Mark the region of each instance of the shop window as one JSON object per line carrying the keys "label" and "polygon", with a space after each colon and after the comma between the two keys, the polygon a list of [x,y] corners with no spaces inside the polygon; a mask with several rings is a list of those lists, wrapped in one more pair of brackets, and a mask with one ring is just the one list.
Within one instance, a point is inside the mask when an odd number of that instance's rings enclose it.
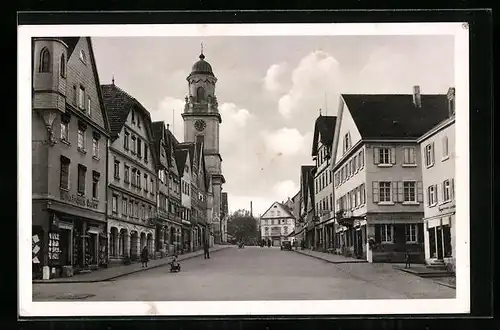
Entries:
{"label": "shop window", "polygon": [[69,190],[69,177],[70,159],[63,156],[61,156],[60,161],[60,188],[64,189]]}
{"label": "shop window", "polygon": [[444,257],[449,258],[447,257],[452,257],[452,253],[451,236],[451,229],[450,225],[445,225],[441,228],[443,228],[443,233],[444,253]]}
{"label": "shop window", "polygon": [[393,227],[394,226],[385,224],[380,226],[381,233],[380,234],[381,242],[386,243],[392,243],[393,241]]}
{"label": "shop window", "polygon": [[96,199],[98,198],[98,191],[99,185],[100,173],[93,171],[93,175],[92,192],[92,197]]}
{"label": "shop window", "polygon": [[85,195],[86,185],[85,187],[86,173],[87,169],[84,165],[78,164],[78,193],[81,195]]}
{"label": "shop window", "polygon": [[44,73],[50,72],[50,61],[51,61],[50,57],[50,53],[48,49],[47,48],[43,48],[40,53],[40,63],[39,72]]}
{"label": "shop window", "polygon": [[435,228],[430,228],[428,229],[429,237],[429,245],[430,257],[432,258],[436,258],[436,232]]}
{"label": "shop window", "polygon": [[406,227],[406,242],[409,243],[417,243],[417,234],[418,236],[417,229],[417,224],[407,224]]}

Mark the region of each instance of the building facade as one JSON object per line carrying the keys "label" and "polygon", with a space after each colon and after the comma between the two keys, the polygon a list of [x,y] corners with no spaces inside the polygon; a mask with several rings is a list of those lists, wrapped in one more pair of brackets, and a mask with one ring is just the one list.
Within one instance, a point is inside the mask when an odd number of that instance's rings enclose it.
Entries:
{"label": "building facade", "polygon": [[335,189],[337,227],[336,234],[337,252],[373,262],[403,262],[407,251],[414,262],[423,262],[424,257],[423,212],[423,190],[420,148],[417,139],[446,116],[446,95],[421,95],[419,87],[415,86],[413,95],[342,95],[338,116],[339,123],[334,134],[333,155],[335,161],[332,165]]}
{"label": "building facade", "polygon": [[271,242],[272,246],[281,246],[282,242],[292,240],[289,236],[295,229],[295,218],[287,207],[281,203],[275,201],[268,210],[261,216],[260,220],[261,238],[267,242]]}
{"label": "building facade", "polygon": [[107,178],[107,149],[109,134],[108,120],[104,108],[91,40],[85,36],[72,38],[33,38],[33,49],[32,158],[32,195],[33,277],[46,279],[83,270],[95,269],[107,264],[106,182]]}
{"label": "building facade", "polygon": [[315,162],[314,185],[315,205],[316,215],[314,229],[314,240],[313,245],[316,250],[324,251],[333,249],[333,242],[335,221],[333,177],[331,169],[331,153],[334,133],[337,118],[333,116],[324,116],[320,115],[317,119],[315,124],[312,149],[312,157]]}
{"label": "building facade", "polygon": [[449,88],[448,97],[449,117],[427,132],[419,139],[421,158],[421,165],[423,173],[424,211],[424,234],[425,260],[427,264],[445,263],[450,265],[453,270],[455,269],[456,248],[455,237],[455,172],[455,111],[454,104],[455,92],[454,88]]}
{"label": "building facade", "polygon": [[315,165],[301,165],[299,200],[299,216],[296,220],[295,239],[302,248],[312,248],[314,241],[314,228],[315,210],[314,181]]}
{"label": "building facade", "polygon": [[128,258],[138,260],[142,249],[146,246],[151,256],[155,251],[155,223],[157,204],[157,167],[158,162],[154,149],[154,140],[152,131],[150,114],[137,100],[118,87],[114,84],[102,86],[104,101],[110,124],[111,139],[109,147],[108,170],[110,174],[108,178],[108,200],[110,206],[107,213],[108,219],[109,254],[110,261],[119,263]]}
{"label": "building facade", "polygon": [[217,80],[209,63],[205,59],[203,53],[199,56],[199,60],[193,65],[191,72],[187,78],[188,84],[188,96],[185,97],[185,107],[182,115],[184,122],[184,142],[192,142],[203,141],[204,151],[204,155],[207,171],[211,176],[213,196],[213,218],[214,224],[213,229],[216,242],[222,242],[224,234],[221,231],[221,200],[222,186],[225,182],[221,166],[222,158],[219,151],[219,136],[220,126],[222,119],[218,110],[218,102],[215,93],[215,88]]}

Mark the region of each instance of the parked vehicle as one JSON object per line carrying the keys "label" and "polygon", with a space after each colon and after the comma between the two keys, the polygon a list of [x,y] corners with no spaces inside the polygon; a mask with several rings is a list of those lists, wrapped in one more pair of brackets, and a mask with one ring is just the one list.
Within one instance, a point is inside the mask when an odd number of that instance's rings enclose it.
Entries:
{"label": "parked vehicle", "polygon": [[170,272],[180,272],[181,268],[180,264],[177,259],[177,256],[175,255],[170,263]]}
{"label": "parked vehicle", "polygon": [[282,242],[281,246],[281,250],[287,250],[291,251],[292,250],[292,246],[290,241],[285,241],[283,242]]}

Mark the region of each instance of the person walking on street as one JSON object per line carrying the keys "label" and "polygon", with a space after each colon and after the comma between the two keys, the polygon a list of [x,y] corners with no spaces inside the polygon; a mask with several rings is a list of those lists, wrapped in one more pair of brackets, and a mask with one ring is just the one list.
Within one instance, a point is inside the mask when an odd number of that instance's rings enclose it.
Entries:
{"label": "person walking on street", "polygon": [[142,267],[147,267],[148,259],[148,251],[147,246],[144,246],[141,252],[141,257]]}
{"label": "person walking on street", "polygon": [[271,240],[268,240],[268,248],[272,247],[271,246]]}
{"label": "person walking on street", "polygon": [[206,259],[210,259],[209,252],[209,244],[207,240],[205,240],[203,245],[204,253],[204,258]]}
{"label": "person walking on street", "polygon": [[411,268],[411,259],[409,251],[407,249],[405,257],[405,269],[408,268],[408,269]]}

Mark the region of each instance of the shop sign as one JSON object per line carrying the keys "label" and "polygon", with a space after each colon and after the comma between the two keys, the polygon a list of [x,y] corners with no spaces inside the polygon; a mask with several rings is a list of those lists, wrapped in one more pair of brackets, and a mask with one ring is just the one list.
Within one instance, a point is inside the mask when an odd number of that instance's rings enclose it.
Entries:
{"label": "shop sign", "polygon": [[97,209],[99,205],[99,201],[98,201],[73,194],[69,194],[68,192],[62,191],[61,192],[60,199],[67,202],[80,206],[95,209]]}
{"label": "shop sign", "polygon": [[448,205],[438,206],[438,210],[442,212],[443,211],[451,211],[456,209],[455,204],[451,205]]}

